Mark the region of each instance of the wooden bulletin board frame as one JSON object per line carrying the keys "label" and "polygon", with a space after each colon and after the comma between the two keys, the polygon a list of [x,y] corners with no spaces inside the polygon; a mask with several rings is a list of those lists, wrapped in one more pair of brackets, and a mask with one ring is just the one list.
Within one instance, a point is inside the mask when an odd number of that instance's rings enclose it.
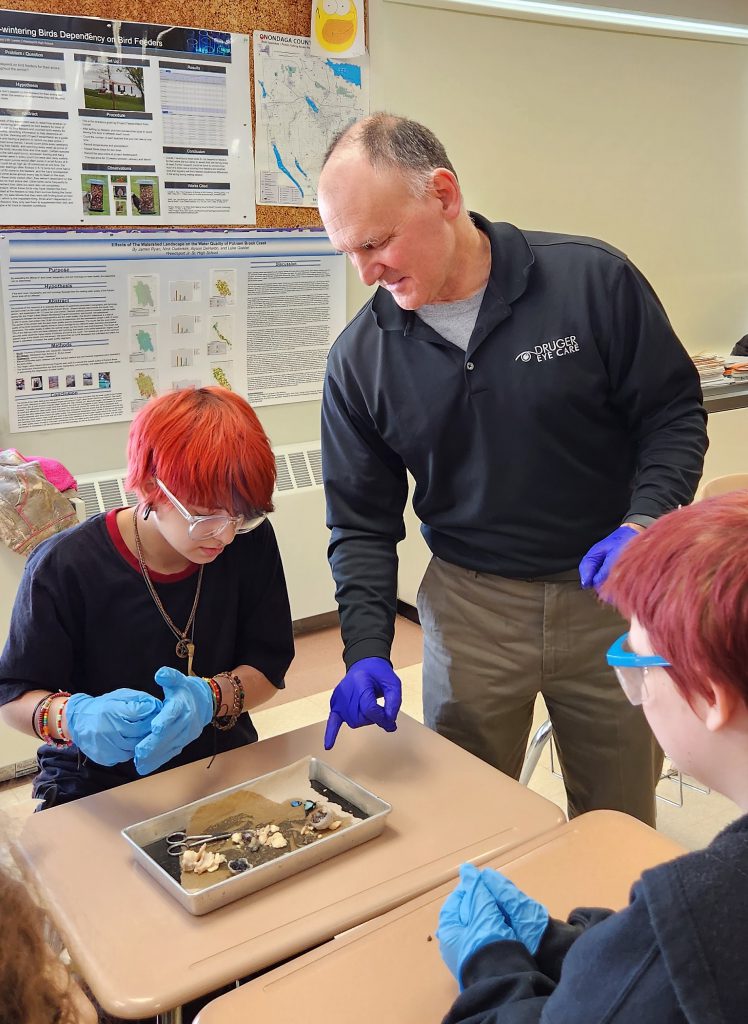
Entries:
{"label": "wooden bulletin board frame", "polygon": [[[262,30],[309,37],[312,0],[182,0],[178,4],[171,0],[149,0],[148,4],[138,3],[134,0],[51,0],[39,3],[26,3],[22,1],[7,3],[8,9],[76,17],[93,17],[151,24],[173,25],[250,35],[250,90],[252,111],[253,139],[255,122],[253,76],[252,32]],[[301,228],[322,226],[316,208],[257,205],[257,228]],[[250,225],[209,225],[213,229],[224,227],[245,228]],[[107,225],[106,230],[133,230],[130,224],[127,228]],[[168,224],[155,228],[139,230],[169,230]],[[0,230],[23,230],[20,224]],[[209,226],[196,224],[189,229],[194,230]],[[81,230],[80,224],[70,224],[71,229]]]}

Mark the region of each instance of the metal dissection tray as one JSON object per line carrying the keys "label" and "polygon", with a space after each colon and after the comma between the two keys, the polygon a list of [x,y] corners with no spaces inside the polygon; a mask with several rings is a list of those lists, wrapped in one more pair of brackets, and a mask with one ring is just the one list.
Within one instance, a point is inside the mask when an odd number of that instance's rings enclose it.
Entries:
{"label": "metal dissection tray", "polygon": [[[350,849],[380,834],[392,806],[324,762],[310,756],[288,766],[122,829],[122,835],[131,844],[136,861],[188,911],[195,915],[202,915]],[[180,859],[176,857],[164,860],[165,838],[177,830],[186,830],[193,815],[198,809],[243,791],[249,791],[279,803],[314,794],[312,781],[330,792],[321,797],[317,789],[317,798],[335,802],[337,797],[360,812],[354,817],[361,817],[303,847],[281,854],[272,860],[194,891],[185,888],[177,878],[160,864],[159,860],[176,870]],[[159,843],[163,849],[159,857]]]}

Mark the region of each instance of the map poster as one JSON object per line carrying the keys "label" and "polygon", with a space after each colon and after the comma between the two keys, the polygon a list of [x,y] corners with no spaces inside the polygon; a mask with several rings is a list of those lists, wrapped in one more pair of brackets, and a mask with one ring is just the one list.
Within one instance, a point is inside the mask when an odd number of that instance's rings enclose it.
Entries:
{"label": "map poster", "polygon": [[245,395],[255,407],[320,399],[328,349],[345,325],[345,258],[334,251],[322,230],[225,232],[157,232],[144,235],[20,233],[0,238],[0,272],[2,279],[10,429],[15,432],[129,420],[151,396],[182,388],[218,385]]}
{"label": "map poster", "polygon": [[5,10],[0,11],[0,223],[7,225],[114,225],[125,227],[163,225],[254,224],[255,217],[250,105],[249,36],[197,29]]}
{"label": "map poster", "polygon": [[350,60],[312,56],[310,38],[258,31],[253,34],[256,114],[255,165],[256,199],[258,205],[284,205],[300,207],[316,207],[318,180],[324,155],[335,134],[369,113],[368,74],[368,56]]}

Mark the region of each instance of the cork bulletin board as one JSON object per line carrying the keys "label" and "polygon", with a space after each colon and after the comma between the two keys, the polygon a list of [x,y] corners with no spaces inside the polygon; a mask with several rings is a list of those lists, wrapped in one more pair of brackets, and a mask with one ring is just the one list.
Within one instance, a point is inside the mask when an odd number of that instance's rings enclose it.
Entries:
{"label": "cork bulletin board", "polygon": [[[33,4],[16,0],[6,5],[9,9],[69,16],[90,17],[156,24],[184,26],[250,35],[250,76],[252,57],[251,37],[254,30],[264,30],[293,35],[309,36],[312,0],[194,0],[151,0],[147,5],[131,0],[49,0]],[[322,226],[316,208],[305,208],[257,205],[257,228],[300,228]],[[254,138],[254,90],[250,88],[252,109],[251,113]],[[79,230],[79,225],[71,225]]]}

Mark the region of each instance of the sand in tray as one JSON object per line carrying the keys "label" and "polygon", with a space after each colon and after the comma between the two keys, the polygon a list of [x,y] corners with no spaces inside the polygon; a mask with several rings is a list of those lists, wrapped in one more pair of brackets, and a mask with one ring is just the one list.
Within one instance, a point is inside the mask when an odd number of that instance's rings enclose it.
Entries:
{"label": "sand in tray", "polygon": [[[292,807],[290,800],[278,803],[250,790],[245,790],[229,795],[197,809],[188,822],[187,830],[189,835],[212,834],[229,831],[240,832],[270,824],[276,824],[289,845],[279,849],[263,846],[253,853],[247,847],[234,845],[229,839],[207,844],[206,850],[223,854],[227,861],[242,858],[247,859],[252,868],[277,858],[328,835],[327,831],[315,832],[311,829],[305,835],[301,834],[306,818],[303,803],[298,807]],[[187,891],[197,891],[233,876],[225,862],[217,870],[200,874],[182,871],[180,882]],[[344,814],[340,828],[345,828],[353,819]]]}

